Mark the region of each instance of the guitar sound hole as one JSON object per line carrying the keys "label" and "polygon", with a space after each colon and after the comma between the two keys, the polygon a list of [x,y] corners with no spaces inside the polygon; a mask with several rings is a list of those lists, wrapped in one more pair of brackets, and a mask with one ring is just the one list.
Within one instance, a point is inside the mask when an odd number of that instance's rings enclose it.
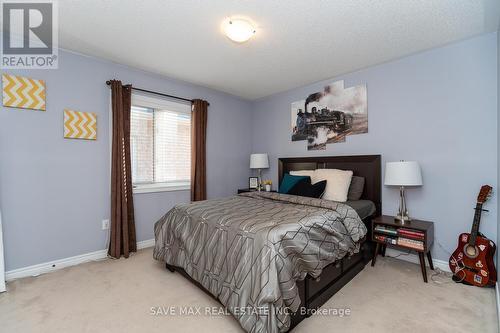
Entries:
{"label": "guitar sound hole", "polygon": [[464,246],[464,251],[465,253],[468,257],[473,258],[477,257],[478,251],[478,249],[474,246],[468,245],[468,244]]}

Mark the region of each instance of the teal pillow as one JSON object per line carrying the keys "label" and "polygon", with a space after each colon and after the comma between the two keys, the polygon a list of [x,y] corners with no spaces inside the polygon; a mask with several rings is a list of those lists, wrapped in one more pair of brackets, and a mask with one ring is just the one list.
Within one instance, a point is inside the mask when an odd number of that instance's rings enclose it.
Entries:
{"label": "teal pillow", "polygon": [[307,181],[309,184],[311,181],[309,176],[294,176],[289,174],[285,174],[283,177],[281,184],[279,188],[279,193],[287,194],[296,184],[302,181]]}

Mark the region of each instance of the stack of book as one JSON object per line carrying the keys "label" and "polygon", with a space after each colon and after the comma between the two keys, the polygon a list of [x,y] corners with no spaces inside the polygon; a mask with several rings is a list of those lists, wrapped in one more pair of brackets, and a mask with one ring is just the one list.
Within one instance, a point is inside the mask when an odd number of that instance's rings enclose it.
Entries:
{"label": "stack of book", "polygon": [[376,225],[374,230],[377,232],[386,234],[396,236],[398,236],[398,232],[397,229],[386,226],[380,225]]}
{"label": "stack of book", "polygon": [[424,242],[425,234],[420,231],[404,228],[394,228],[390,226],[380,225],[375,225],[374,231],[378,234],[374,234],[374,238],[379,241],[385,243],[397,245],[405,247],[423,251],[424,249]]}
{"label": "stack of book", "polygon": [[382,242],[392,244],[397,244],[397,239],[392,237],[381,235],[374,235],[375,239]]}
{"label": "stack of book", "polygon": [[399,228],[397,231],[398,236],[404,237],[412,239],[421,240],[423,241],[425,236],[423,232],[418,231],[404,228]]}
{"label": "stack of book", "polygon": [[411,248],[418,250],[424,250],[424,245],[423,241],[420,241],[412,239],[402,237],[398,237],[397,241],[397,245],[398,245]]}

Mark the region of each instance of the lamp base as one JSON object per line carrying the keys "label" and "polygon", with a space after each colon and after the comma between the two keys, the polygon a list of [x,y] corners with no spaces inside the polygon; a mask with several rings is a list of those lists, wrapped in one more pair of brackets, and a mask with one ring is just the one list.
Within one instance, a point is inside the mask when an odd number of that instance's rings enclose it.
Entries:
{"label": "lamp base", "polygon": [[404,188],[402,185],[400,188],[400,201],[398,213],[395,218],[395,222],[396,220],[402,224],[406,224],[410,223],[411,219],[409,216],[406,204],[405,193]]}
{"label": "lamp base", "polygon": [[261,170],[259,167],[258,172],[258,185],[257,190],[260,192],[262,189],[262,183]]}
{"label": "lamp base", "polygon": [[396,222],[398,222],[402,224],[409,224],[411,222],[411,218],[407,215],[406,216],[404,215],[402,216],[398,214],[395,218],[394,218]]}

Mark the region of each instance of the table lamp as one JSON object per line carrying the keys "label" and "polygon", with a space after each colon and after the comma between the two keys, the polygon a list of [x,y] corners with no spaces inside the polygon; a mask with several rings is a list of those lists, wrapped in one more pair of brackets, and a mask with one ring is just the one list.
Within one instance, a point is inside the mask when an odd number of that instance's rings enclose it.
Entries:
{"label": "table lamp", "polygon": [[401,161],[399,162],[387,162],[385,170],[385,179],[384,184],[388,186],[400,186],[400,199],[398,215],[394,218],[402,223],[409,222],[412,220],[409,216],[405,198],[405,186],[423,186],[420,167],[417,161]]}
{"label": "table lamp", "polygon": [[256,154],[251,154],[250,159],[250,168],[253,169],[258,169],[258,190],[260,191],[262,186],[261,171],[262,169],[266,169],[269,168],[269,164],[268,155],[264,153],[260,153]]}

